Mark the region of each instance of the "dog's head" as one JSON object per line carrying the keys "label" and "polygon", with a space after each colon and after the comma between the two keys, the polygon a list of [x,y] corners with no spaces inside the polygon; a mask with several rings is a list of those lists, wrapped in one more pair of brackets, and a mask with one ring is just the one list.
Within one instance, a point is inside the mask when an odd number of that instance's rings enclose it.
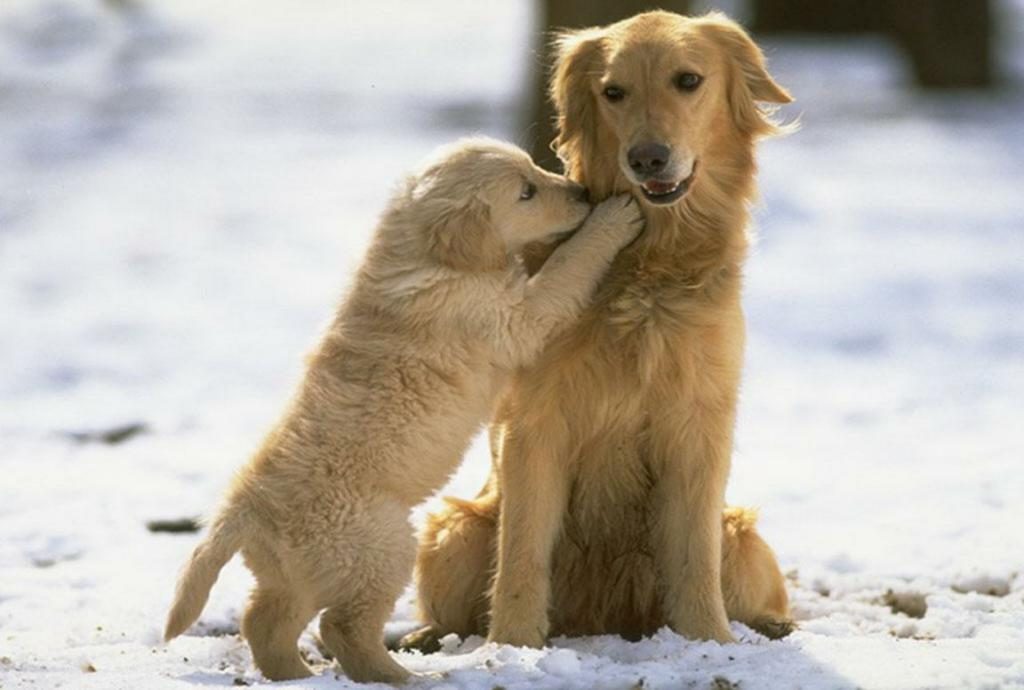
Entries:
{"label": "dog's head", "polygon": [[411,191],[418,218],[423,218],[432,254],[443,264],[461,270],[491,270],[505,266],[510,255],[517,253],[528,243],[551,240],[578,227],[590,212],[585,188],[563,177],[546,171],[534,164],[528,154],[511,144],[484,138],[474,138],[460,141],[439,151],[414,179]]}
{"label": "dog's head", "polygon": [[793,99],[766,71],[763,54],[739,25],[719,13],[691,18],[656,10],[607,27],[563,33],[556,40],[556,63],[550,91],[558,113],[559,133],[554,145],[572,176],[594,186],[598,196],[626,187],[636,188],[650,205],[669,206],[678,202],[701,177],[702,156],[726,137],[759,137],[777,132],[768,110],[757,103],[788,103]]}

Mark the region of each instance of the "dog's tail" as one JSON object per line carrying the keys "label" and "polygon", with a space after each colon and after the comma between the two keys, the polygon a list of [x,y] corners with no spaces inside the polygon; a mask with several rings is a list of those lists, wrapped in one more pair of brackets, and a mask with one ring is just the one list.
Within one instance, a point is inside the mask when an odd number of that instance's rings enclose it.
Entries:
{"label": "dog's tail", "polygon": [[242,532],[238,513],[229,516],[228,511],[223,511],[213,521],[208,535],[195,549],[178,580],[173,604],[167,618],[164,637],[168,641],[178,636],[190,627],[200,615],[208,599],[209,594],[222,568],[242,546]]}

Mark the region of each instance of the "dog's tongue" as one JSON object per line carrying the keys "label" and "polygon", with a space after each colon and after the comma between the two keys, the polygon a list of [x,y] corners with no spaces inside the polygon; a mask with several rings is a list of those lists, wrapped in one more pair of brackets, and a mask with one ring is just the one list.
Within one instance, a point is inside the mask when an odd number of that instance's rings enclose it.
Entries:
{"label": "dog's tongue", "polygon": [[648,191],[655,194],[664,194],[674,190],[678,183],[670,182],[646,181],[643,186]]}

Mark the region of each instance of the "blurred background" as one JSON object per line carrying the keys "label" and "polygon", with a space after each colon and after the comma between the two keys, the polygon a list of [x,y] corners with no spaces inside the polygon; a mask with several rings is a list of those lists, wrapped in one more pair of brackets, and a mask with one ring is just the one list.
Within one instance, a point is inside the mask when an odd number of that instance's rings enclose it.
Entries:
{"label": "blurred background", "polygon": [[[383,203],[398,177],[437,145],[473,132],[512,139],[552,166],[544,101],[545,29],[610,22],[647,7],[648,2],[563,0],[375,2],[230,0],[4,0],[0,5],[0,504],[0,564],[11,577],[0,618],[85,602],[130,617],[143,599],[158,610],[152,589],[114,605],[103,593],[116,586],[120,596],[142,585],[100,573],[127,553],[164,588],[191,543],[144,531],[146,521],[205,513],[280,410],[317,335],[357,264]],[[802,122],[801,132],[760,146],[762,199],[755,211],[758,244],[748,263],[749,348],[730,500],[762,507],[762,525],[786,568],[825,578],[860,572],[955,578],[978,568],[1007,577],[1024,569],[1012,526],[1022,523],[1024,430],[1024,2],[732,0],[716,5],[749,26],[765,50],[772,73],[797,99],[782,115]],[[474,494],[487,471],[487,455],[478,443],[448,490]],[[46,567],[50,584],[87,583],[42,604],[29,587]],[[710,4],[666,1],[668,9],[705,11]],[[229,589],[223,602],[242,603]]]}

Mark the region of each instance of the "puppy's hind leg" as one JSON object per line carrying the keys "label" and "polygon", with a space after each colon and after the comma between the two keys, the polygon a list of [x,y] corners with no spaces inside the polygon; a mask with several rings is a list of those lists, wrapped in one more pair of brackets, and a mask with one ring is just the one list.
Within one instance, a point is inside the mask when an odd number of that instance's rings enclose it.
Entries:
{"label": "puppy's hind leg", "polygon": [[[322,549],[320,555],[322,561],[336,564],[332,578],[320,583],[321,603],[327,607],[320,618],[321,641],[335,657],[348,677],[355,682],[402,683],[412,675],[390,657],[383,640],[384,626],[410,577],[415,553],[415,543],[408,520],[408,511],[405,507],[386,503],[375,506],[367,506],[360,525],[354,525],[338,538],[335,550]],[[362,531],[365,525],[372,525],[373,529]]]}
{"label": "puppy's hind leg", "polygon": [[298,638],[316,612],[311,608],[300,604],[288,590],[256,587],[242,621],[241,628],[242,634],[249,643],[256,665],[267,679],[277,681],[310,677],[312,673],[300,656],[297,646]]}
{"label": "puppy's hind leg", "polygon": [[368,606],[364,604],[331,606],[322,614],[320,624],[321,637],[324,644],[336,658],[349,679],[362,683],[368,682],[403,683],[412,675],[390,656],[382,640],[382,631],[394,605],[394,600],[387,600]]}

